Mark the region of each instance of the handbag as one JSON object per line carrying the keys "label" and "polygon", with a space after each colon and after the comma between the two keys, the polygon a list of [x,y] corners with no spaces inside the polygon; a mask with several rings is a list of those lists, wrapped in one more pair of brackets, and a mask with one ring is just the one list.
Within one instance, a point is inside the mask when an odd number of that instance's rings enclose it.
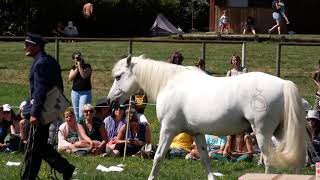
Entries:
{"label": "handbag", "polygon": [[63,94],[59,88],[55,86],[47,93],[45,102],[42,110],[41,115],[43,122],[41,122],[45,125],[50,123],[53,121],[58,120],[60,115],[70,106],[70,102],[69,101]]}

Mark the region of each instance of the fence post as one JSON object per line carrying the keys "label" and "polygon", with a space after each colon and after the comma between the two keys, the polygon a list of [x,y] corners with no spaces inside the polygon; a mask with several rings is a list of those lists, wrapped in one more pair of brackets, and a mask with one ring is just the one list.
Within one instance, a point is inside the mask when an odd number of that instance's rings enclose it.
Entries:
{"label": "fence post", "polygon": [[205,62],[206,50],[206,43],[204,42],[203,41],[202,46],[201,57]]}
{"label": "fence post", "polygon": [[60,41],[58,37],[56,37],[55,40],[55,57],[58,63],[59,63],[59,41]]}
{"label": "fence post", "polygon": [[130,38],[128,48],[128,54],[132,54],[132,40]]}
{"label": "fence post", "polygon": [[279,42],[277,45],[277,52],[276,67],[276,74],[279,78],[280,76],[280,69],[281,55],[281,45]]}
{"label": "fence post", "polygon": [[242,65],[241,63],[242,67],[246,67],[246,42],[243,42],[242,45]]}

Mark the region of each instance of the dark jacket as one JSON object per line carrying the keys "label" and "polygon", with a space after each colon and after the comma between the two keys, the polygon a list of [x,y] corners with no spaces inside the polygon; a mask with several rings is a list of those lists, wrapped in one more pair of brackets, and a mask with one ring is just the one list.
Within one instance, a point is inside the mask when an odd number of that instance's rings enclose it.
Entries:
{"label": "dark jacket", "polygon": [[48,55],[44,52],[39,52],[35,58],[31,67],[29,76],[30,86],[31,99],[33,99],[33,103],[31,109],[30,115],[36,117],[36,118],[40,118],[43,105],[45,101],[47,92],[49,91],[55,86],[59,87],[62,91],[63,93],[63,84],[61,74],[61,70],[60,66],[57,62],[52,56]]}

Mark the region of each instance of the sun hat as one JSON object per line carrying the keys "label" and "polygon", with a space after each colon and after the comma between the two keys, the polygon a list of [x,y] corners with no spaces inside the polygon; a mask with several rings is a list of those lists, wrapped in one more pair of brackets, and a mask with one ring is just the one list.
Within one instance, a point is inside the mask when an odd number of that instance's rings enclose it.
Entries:
{"label": "sun hat", "polygon": [[12,108],[11,105],[7,104],[5,104],[1,107],[3,107],[3,111],[7,111],[10,112]]}
{"label": "sun hat", "polygon": [[314,110],[309,110],[307,115],[307,119],[315,119],[320,120],[319,113],[318,111]]}
{"label": "sun hat", "polygon": [[27,103],[27,101],[22,101],[19,107],[19,110],[22,111],[24,107]]}

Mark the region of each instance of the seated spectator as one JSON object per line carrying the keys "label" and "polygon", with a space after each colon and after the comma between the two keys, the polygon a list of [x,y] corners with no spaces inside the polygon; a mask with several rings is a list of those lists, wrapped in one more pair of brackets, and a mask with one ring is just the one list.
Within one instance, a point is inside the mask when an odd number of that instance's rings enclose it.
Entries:
{"label": "seated spectator", "polygon": [[148,102],[147,96],[146,95],[142,89],[140,89],[138,93],[135,94],[132,98],[133,102],[134,101],[136,109],[139,114],[144,114],[144,111],[146,107],[146,103]]}
{"label": "seated spectator", "polygon": [[174,64],[181,65],[184,59],[183,55],[178,51],[176,51],[176,53],[175,51],[167,61],[172,64]]}
{"label": "seated spectator", "polygon": [[[226,136],[221,136],[221,137],[210,135],[205,135],[206,142],[208,154],[210,158],[212,154],[216,153],[220,153],[222,154],[225,147],[225,145],[227,140]],[[186,155],[186,159],[198,160],[200,157],[197,147],[194,143],[192,146],[192,149],[190,153]]]}
{"label": "seated spectator", "polygon": [[8,104],[4,104],[2,107],[2,113],[1,112],[0,114],[2,114],[2,117],[0,120],[0,150],[2,150],[6,147],[4,143],[4,141],[7,135],[16,133],[14,131],[14,127],[11,120],[11,106]]}
{"label": "seated spectator", "polygon": [[101,121],[101,122],[105,121],[103,120],[110,115],[110,106],[109,102],[108,102],[106,97],[104,97],[102,98],[97,100],[95,108],[95,117]]}
{"label": "seated spectator", "polygon": [[62,22],[60,20],[56,25],[54,29],[52,31],[53,35],[58,37],[62,37],[65,36],[64,31],[65,28]]}
{"label": "seated spectator", "polygon": [[20,132],[19,125],[19,120],[12,107],[8,104],[5,104],[3,105],[4,109],[4,116],[5,114],[4,118],[7,120],[12,122],[11,130],[11,134],[18,134],[18,136]]}
{"label": "seated spectator", "polygon": [[173,140],[170,146],[169,153],[169,158],[175,157],[184,158],[185,158],[186,155],[191,152],[191,147],[193,143],[194,140],[192,136],[186,133],[181,133],[177,135],[176,135]]}
{"label": "seated spectator", "polygon": [[311,137],[311,140],[315,140],[320,142],[320,121],[319,112],[315,110],[309,110],[307,116],[308,125],[308,129],[310,133]]}
{"label": "seated spectator", "polygon": [[67,110],[64,113],[64,117],[65,121],[64,123],[60,125],[59,129],[58,138],[58,151],[63,152],[73,152],[71,151],[77,148],[88,148],[92,149],[94,148],[94,144],[92,140],[82,131],[81,132],[78,130],[78,126],[79,126],[76,121],[73,111]]}
{"label": "seated spectator", "polygon": [[241,61],[240,56],[236,55],[232,55],[230,59],[230,61],[229,61],[232,66],[232,69],[228,71],[226,76],[229,77],[229,76],[233,76],[249,72],[247,70],[247,68],[241,67]]}
{"label": "seated spectator", "polygon": [[253,17],[249,16],[246,21],[245,24],[243,31],[243,34],[246,34],[246,32],[253,32],[251,33],[255,35],[256,34],[254,24],[255,26],[255,23]]}
{"label": "seated spectator", "polygon": [[[126,154],[129,155],[133,155],[140,151],[142,147],[146,144],[151,144],[151,131],[149,125],[144,123],[139,123],[138,118],[136,114],[136,111],[130,111],[129,113],[128,109],[126,112],[127,116],[125,117],[129,118],[129,126],[127,146]],[[126,124],[121,127],[117,136],[116,144],[113,153],[117,155],[118,154],[123,155],[124,153],[124,148],[126,140],[125,141],[126,131]]]}
{"label": "seated spectator", "polygon": [[107,142],[108,142],[107,132],[102,122],[95,118],[94,117],[94,109],[92,105],[90,104],[86,104],[82,107],[82,111],[84,115],[84,116],[81,117],[78,122],[79,124],[78,128],[80,134],[85,133],[94,143],[94,147],[92,151],[92,154],[97,155],[102,153],[105,151]]}
{"label": "seated spectator", "polygon": [[231,161],[251,161],[253,157],[253,151],[252,140],[250,135],[245,135],[244,133],[240,133],[242,134],[228,136],[226,145],[224,149],[223,154],[219,153],[215,153],[211,155],[212,160],[213,159]]}
{"label": "seated spectator", "polygon": [[125,107],[118,104],[114,104],[112,108],[111,115],[104,119],[104,122],[105,128],[107,132],[107,136],[109,141],[108,144],[109,147],[112,146],[111,149],[113,149],[117,138],[118,133],[121,127],[126,123],[125,119],[124,114]]}
{"label": "seated spectator", "polygon": [[19,107],[19,111],[20,119],[21,119],[19,123],[19,127],[20,137],[24,143],[27,143],[29,131],[30,126],[28,122],[30,121],[26,121],[25,117],[23,113],[23,110],[27,102],[25,101],[24,101],[22,102],[21,103]]}
{"label": "seated spectator", "polygon": [[74,26],[72,21],[69,21],[68,24],[69,25],[64,28],[64,34],[68,37],[77,37],[79,34],[77,28]]}

